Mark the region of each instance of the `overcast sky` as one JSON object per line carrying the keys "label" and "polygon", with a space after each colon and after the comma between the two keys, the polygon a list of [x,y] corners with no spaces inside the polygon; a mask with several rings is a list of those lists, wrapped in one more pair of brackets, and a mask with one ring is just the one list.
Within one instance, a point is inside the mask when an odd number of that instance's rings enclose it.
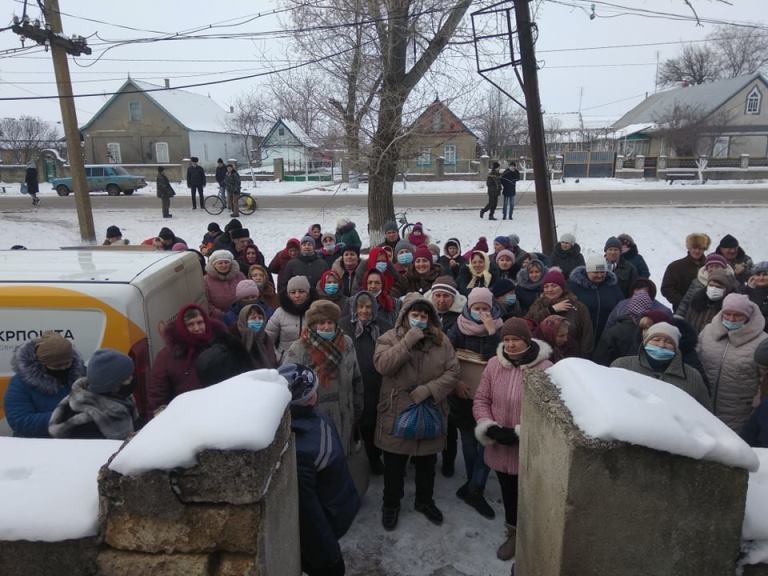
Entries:
{"label": "overcast sky", "polygon": [[[228,20],[227,24],[274,10],[279,4],[271,0],[229,0],[219,3],[198,0],[107,2],[103,0],[60,0],[65,34],[88,36],[94,53],[70,63],[75,94],[117,90],[128,75],[160,85],[168,77],[172,85],[218,80],[278,68],[295,61],[285,38],[168,41],[112,47],[96,62],[109,41],[156,37],[161,33],[174,33]],[[556,115],[578,111],[580,103],[586,122],[609,124],[654,90],[656,62],[675,55],[681,46],[680,42],[700,40],[713,30],[711,24],[697,26],[695,22],[641,17],[595,2],[595,18],[590,20],[591,2],[584,0],[544,0],[530,5],[537,10],[539,37],[536,47],[541,66],[540,83],[543,106],[547,114]],[[35,49],[9,54],[5,51],[20,47],[19,37],[9,30],[0,32],[0,98],[56,94],[50,54]],[[692,0],[702,18],[734,22],[756,22],[766,26],[768,0],[729,0],[731,6],[719,0]],[[0,116],[34,115],[56,122],[61,118],[57,100],[25,101],[0,101]],[[264,81],[255,79],[190,89],[210,96],[225,107],[237,96]],[[286,15],[265,14],[241,26],[220,28],[215,33],[278,32]],[[692,16],[682,0],[610,0],[614,4]],[[84,98],[77,100],[78,121],[81,125],[97,111],[104,99]],[[13,13],[21,14],[24,4],[18,0],[0,0],[0,22],[9,22]],[[33,18],[40,13],[30,1],[29,13]],[[614,47],[629,44],[655,44],[635,47]],[[468,59],[465,67],[470,70],[474,63]],[[226,8],[215,13],[210,6]],[[487,86],[478,75],[477,85]],[[602,47],[593,51],[576,49]],[[113,24],[142,30],[123,29]]]}

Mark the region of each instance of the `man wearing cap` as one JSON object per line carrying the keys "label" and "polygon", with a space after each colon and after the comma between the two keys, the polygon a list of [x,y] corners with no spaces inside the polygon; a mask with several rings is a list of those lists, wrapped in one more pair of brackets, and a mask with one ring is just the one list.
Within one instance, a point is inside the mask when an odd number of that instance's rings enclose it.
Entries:
{"label": "man wearing cap", "polygon": [[194,156],[190,157],[191,163],[187,170],[186,178],[187,186],[191,191],[193,210],[197,209],[196,194],[199,194],[200,207],[203,208],[204,198],[203,190],[206,183],[206,178],[204,169],[198,164],[198,158]]}
{"label": "man wearing cap", "polygon": [[598,254],[593,254],[588,257],[585,266],[577,267],[572,273],[568,282],[568,286],[571,291],[589,310],[594,333],[594,343],[597,344],[602,334],[610,314],[613,309],[624,297],[614,273],[608,270],[608,265],[604,257]]}
{"label": "man wearing cap", "polygon": [[705,253],[709,248],[711,240],[706,233],[691,233],[686,238],[687,255],[682,258],[671,262],[665,270],[660,289],[661,293],[672,305],[675,312],[693,280],[695,279],[699,271],[705,264]]}
{"label": "man wearing cap", "polygon": [[753,261],[744,251],[740,246],[738,240],[730,234],[726,234],[721,240],[715,252],[723,256],[734,271],[737,281],[742,284],[749,279],[753,265]]}
{"label": "man wearing cap", "polygon": [[609,271],[615,274],[620,288],[625,298],[629,298],[631,294],[629,290],[639,276],[636,268],[628,261],[622,257],[622,245],[620,240],[615,237],[610,237],[606,242],[604,248],[606,265]]}
{"label": "man wearing cap", "polygon": [[284,291],[289,280],[294,276],[304,276],[309,280],[310,286],[316,286],[322,276],[323,272],[328,269],[328,264],[316,253],[314,240],[311,236],[307,235],[301,239],[299,255],[287,263],[284,269],[278,276],[278,292]]}
{"label": "man wearing cap", "polygon": [[127,245],[130,243],[128,239],[123,239],[121,230],[118,226],[112,225],[107,228],[106,235],[105,239],[103,243],[104,246],[121,245]]}
{"label": "man wearing cap", "polygon": [[48,424],[52,413],[58,404],[70,391],[73,383],[79,378],[85,375],[85,367],[81,356],[74,348],[71,342],[56,332],[48,331],[35,340],[30,340],[16,348],[11,363],[14,372],[4,397],[4,409],[8,423],[16,437],[44,438],[49,437]]}
{"label": "man wearing cap", "polygon": [[231,212],[231,217],[236,218],[239,216],[239,198],[241,190],[241,180],[239,174],[232,163],[226,164],[226,171],[224,183],[227,194],[227,200],[228,206]]}
{"label": "man wearing cap", "polygon": [[384,241],[378,247],[388,247],[392,249],[393,254],[395,253],[395,249],[397,244],[400,240],[398,228],[397,223],[393,221],[385,223],[383,230],[384,234]]}

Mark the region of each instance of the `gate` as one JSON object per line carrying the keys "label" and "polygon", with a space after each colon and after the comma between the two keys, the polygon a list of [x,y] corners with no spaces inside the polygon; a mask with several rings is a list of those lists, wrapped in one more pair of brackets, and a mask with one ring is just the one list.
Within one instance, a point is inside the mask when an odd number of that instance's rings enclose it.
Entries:
{"label": "gate", "polygon": [[643,176],[645,178],[649,178],[653,179],[657,177],[657,167],[658,157],[646,157],[645,160]]}
{"label": "gate", "polygon": [[611,151],[596,151],[592,152],[582,151],[570,151],[563,154],[563,177],[568,178],[584,178],[588,177],[595,178],[602,178],[612,177],[615,161],[615,153]]}

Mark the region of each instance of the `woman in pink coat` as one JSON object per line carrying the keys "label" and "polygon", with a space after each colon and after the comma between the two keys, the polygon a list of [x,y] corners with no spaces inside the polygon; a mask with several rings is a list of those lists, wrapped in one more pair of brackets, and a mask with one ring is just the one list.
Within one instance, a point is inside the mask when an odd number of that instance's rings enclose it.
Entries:
{"label": "woman in pink coat", "polygon": [[238,283],[245,278],[235,261],[231,252],[227,250],[216,250],[211,255],[206,266],[205,287],[211,318],[221,320],[235,301],[236,288]]}
{"label": "woman in pink coat", "polygon": [[533,339],[526,321],[520,318],[509,318],[503,325],[500,332],[501,342],[494,357],[489,360],[483,373],[473,401],[473,415],[477,423],[475,434],[478,440],[485,446],[484,457],[486,464],[497,472],[502,493],[507,531],[505,540],[496,552],[500,560],[508,560],[515,556],[515,546],[518,500],[519,435],[524,373],[528,369],[544,370],[552,365],[549,359],[553,349],[545,342]]}

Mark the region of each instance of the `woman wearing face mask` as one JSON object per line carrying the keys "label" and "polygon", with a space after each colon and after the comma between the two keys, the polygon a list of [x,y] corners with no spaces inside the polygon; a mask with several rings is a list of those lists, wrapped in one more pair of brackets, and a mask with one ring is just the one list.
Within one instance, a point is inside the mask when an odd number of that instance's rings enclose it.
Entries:
{"label": "woman wearing face mask", "polygon": [[542,292],[543,286],[543,279],[547,269],[541,261],[536,259],[531,259],[525,267],[521,268],[517,275],[517,285],[516,292],[522,309],[526,313]]}
{"label": "woman wearing face mask", "polygon": [[343,293],[341,289],[341,279],[335,271],[326,269],[316,287],[318,296],[318,299],[331,301],[337,305],[342,310],[346,310],[347,298]]}
{"label": "woman wearing face mask", "polygon": [[10,381],[4,397],[4,410],[8,423],[16,437],[43,438],[49,437],[48,424],[53,411],[62,399],[68,395],[74,382],[85,375],[86,370],[81,356],[74,348],[71,342],[56,332],[46,332],[41,337],[28,341],[16,348],[11,363],[14,373]]}
{"label": "woman wearing face mask", "polygon": [[398,286],[400,294],[405,294],[409,292],[416,292],[423,294],[429,290],[437,277],[441,275],[442,270],[441,267],[433,262],[431,253],[427,246],[422,245],[416,248],[414,255],[414,262],[409,266],[405,274],[399,279]]}
{"label": "woman wearing face mask", "polygon": [[666,322],[660,322],[652,325],[645,332],[643,339],[643,344],[637,355],[621,357],[611,363],[611,367],[622,368],[661,380],[677,387],[686,392],[708,410],[712,410],[712,404],[707,387],[700,373],[693,367],[684,363],[679,347],[681,333],[676,327]]}
{"label": "woman wearing face mask", "polygon": [[283,363],[292,363],[310,366],[316,373],[319,380],[317,409],[333,420],[340,437],[346,455],[351,454],[353,446],[353,432],[362,415],[364,393],[362,379],[352,339],[339,329],[340,309],[334,303],[323,300],[316,300],[308,309],[305,316],[305,323],[300,339],[292,344],[285,357]]}
{"label": "woman wearing face mask", "polygon": [[59,404],[53,412],[48,425],[49,434],[55,438],[100,439],[125,440],[133,433],[138,414],[132,398],[134,364],[130,357],[113,349],[100,349],[95,351],[89,360],[87,374],[75,381],[70,392]]}
{"label": "woman wearing face mask", "polygon": [[468,265],[464,266],[459,273],[457,283],[460,293],[467,296],[472,289],[476,287],[492,288],[495,278],[490,269],[490,260],[486,253],[479,251],[472,251]]}
{"label": "woman wearing face mask", "polygon": [[[398,522],[401,500],[404,494],[404,478],[406,465],[410,456],[415,465],[416,487],[415,508],[431,522],[438,525],[444,520],[433,499],[436,456],[446,445],[447,397],[458,383],[459,367],[452,345],[441,329],[436,310],[430,301],[413,292],[406,297],[394,328],[379,337],[374,354],[374,366],[383,377],[378,408],[375,443],[383,452],[384,468],[384,487],[382,517],[382,524],[386,531],[394,530]],[[414,404],[427,401],[433,402],[438,408],[442,423],[442,433],[434,438],[410,439],[397,436],[392,432],[399,415]]]}
{"label": "woman wearing face mask", "polygon": [[753,406],[753,401],[759,394],[760,375],[758,367],[754,359],[754,353],[757,348],[768,336],[764,332],[765,320],[756,304],[745,295],[732,293],[724,298],[722,309],[700,333],[697,351],[703,365],[705,375],[709,383],[712,397],[714,414],[736,432],[740,433],[750,416]]}
{"label": "woman wearing face mask", "polygon": [[690,303],[683,317],[699,334],[703,329],[721,309],[724,298],[735,289],[735,280],[723,270],[713,270],[708,276],[706,286],[698,289],[690,299]]}
{"label": "woman wearing face mask", "polygon": [[318,254],[325,262],[327,267],[330,268],[336,259],[340,256],[343,246],[337,244],[336,242],[335,233],[329,233],[327,232],[322,234],[321,241],[322,246],[318,253]]}
{"label": "woman wearing face mask", "polygon": [[304,276],[294,276],[288,282],[286,291],[280,294],[280,306],[267,322],[266,331],[276,350],[276,356],[279,362],[293,343],[298,340],[304,327],[304,315],[316,297],[316,293],[310,287],[308,279]]}
{"label": "woman wearing face mask", "polygon": [[237,330],[242,343],[249,354],[253,363],[253,369],[268,369],[277,368],[278,364],[275,354],[274,345],[266,331],[266,327],[268,319],[265,310],[259,304],[250,304],[243,307],[240,311],[237,322]]}
{"label": "woman wearing face mask", "polygon": [[273,311],[277,309],[280,305],[273,280],[271,275],[265,267],[257,264],[250,267],[248,271],[248,278],[256,282],[260,292],[260,299]]}
{"label": "woman wearing face mask", "polygon": [[493,294],[496,303],[499,307],[501,311],[501,319],[504,321],[512,317],[519,317],[523,315],[522,310],[517,299],[517,295],[515,291],[516,287],[514,281],[506,278],[500,278],[495,281],[491,290]]}
{"label": "woman wearing face mask", "polygon": [[413,262],[414,258],[415,247],[406,240],[402,240],[397,243],[395,250],[395,259],[393,263],[393,266],[399,277],[401,275],[405,275]]}

